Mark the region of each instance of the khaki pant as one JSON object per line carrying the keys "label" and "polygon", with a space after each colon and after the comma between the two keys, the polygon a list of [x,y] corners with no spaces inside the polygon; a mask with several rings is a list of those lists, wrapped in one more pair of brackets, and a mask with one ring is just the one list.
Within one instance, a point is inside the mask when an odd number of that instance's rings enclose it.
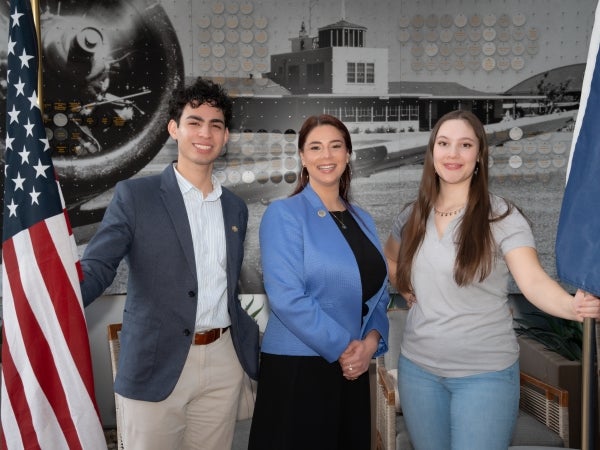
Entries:
{"label": "khaki pant", "polygon": [[226,450],[231,448],[238,406],[238,401],[243,375],[243,371],[236,355],[229,331],[213,343],[206,345],[192,345],[181,375],[173,391],[165,400],[158,402],[139,401],[117,396],[120,407],[123,445],[126,450],[174,450],[181,449]]}

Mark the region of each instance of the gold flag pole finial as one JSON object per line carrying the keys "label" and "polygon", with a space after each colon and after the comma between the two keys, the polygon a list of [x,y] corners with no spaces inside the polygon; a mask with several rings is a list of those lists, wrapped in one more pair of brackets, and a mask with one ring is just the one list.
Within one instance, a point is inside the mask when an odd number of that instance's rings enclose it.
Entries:
{"label": "gold flag pole finial", "polygon": [[40,13],[39,6],[39,0],[31,0],[32,15],[33,17],[36,32],[37,48],[38,53],[37,55],[38,67],[37,65],[38,73],[38,81],[37,85],[38,95],[38,105],[43,115],[43,81],[42,58],[41,33]]}

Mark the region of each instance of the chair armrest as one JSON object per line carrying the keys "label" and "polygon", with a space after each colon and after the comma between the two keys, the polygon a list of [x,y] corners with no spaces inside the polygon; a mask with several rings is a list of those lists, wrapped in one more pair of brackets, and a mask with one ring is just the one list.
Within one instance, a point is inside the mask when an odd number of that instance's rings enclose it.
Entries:
{"label": "chair armrest", "polygon": [[396,400],[395,390],[396,391],[395,381],[391,375],[388,372],[385,367],[381,366],[377,368],[378,372],[378,380],[382,390],[387,405],[394,406],[395,409]]}
{"label": "chair armrest", "polygon": [[387,371],[384,366],[377,366],[377,393],[376,397],[377,405],[376,423],[377,429],[377,445],[379,450],[395,450],[396,434],[396,399],[394,381]]}
{"label": "chair armrest", "polygon": [[568,391],[546,383],[530,375],[520,372],[520,408],[534,417],[560,436],[564,443],[565,447],[569,447],[569,428],[568,405]]}

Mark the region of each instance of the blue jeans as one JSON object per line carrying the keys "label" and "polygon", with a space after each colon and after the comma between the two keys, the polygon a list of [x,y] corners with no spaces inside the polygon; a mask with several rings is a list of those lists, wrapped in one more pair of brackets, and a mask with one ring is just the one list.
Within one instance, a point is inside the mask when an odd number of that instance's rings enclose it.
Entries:
{"label": "blue jeans", "polygon": [[398,381],[400,401],[409,435],[415,450],[507,450],[509,445],[518,413],[519,401],[519,361],[504,370],[462,377],[447,378],[434,375],[402,356],[399,361]]}

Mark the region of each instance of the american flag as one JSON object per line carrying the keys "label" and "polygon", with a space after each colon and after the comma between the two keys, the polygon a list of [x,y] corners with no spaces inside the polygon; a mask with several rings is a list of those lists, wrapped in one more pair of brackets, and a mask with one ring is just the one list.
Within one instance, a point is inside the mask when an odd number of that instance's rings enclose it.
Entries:
{"label": "american flag", "polygon": [[76,246],[51,158],[51,150],[43,124],[37,96],[37,42],[31,6],[28,0],[11,0],[7,57],[6,141],[3,224],[2,305],[3,323],[1,407],[1,447],[11,449],[31,448],[66,449],[107,449],[95,400],[90,349],[79,284],[81,273]]}

